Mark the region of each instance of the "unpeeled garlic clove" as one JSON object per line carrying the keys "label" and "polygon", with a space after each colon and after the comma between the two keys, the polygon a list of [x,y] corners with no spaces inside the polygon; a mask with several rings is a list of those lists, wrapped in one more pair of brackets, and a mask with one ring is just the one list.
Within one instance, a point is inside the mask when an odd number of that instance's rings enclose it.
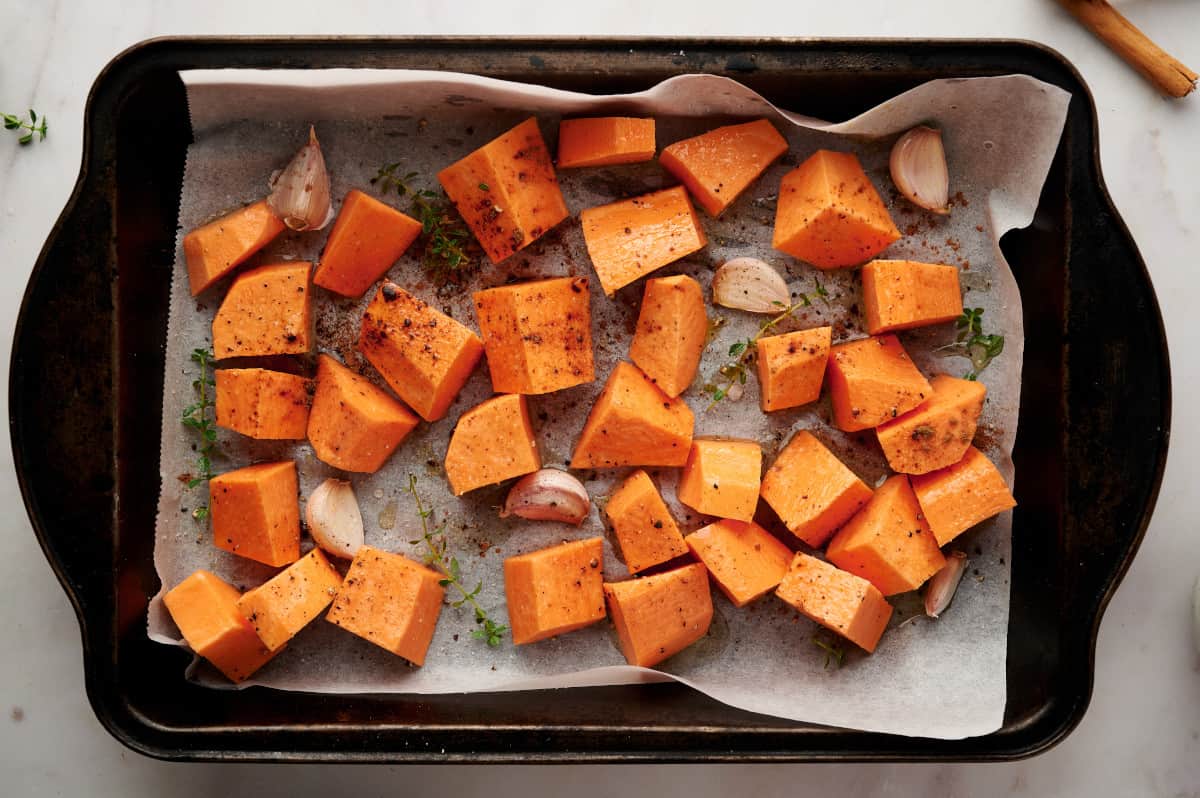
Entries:
{"label": "unpeeled garlic clove", "polygon": [[270,184],[271,192],[267,199],[269,205],[289,228],[296,231],[318,230],[324,227],[333,216],[330,198],[330,184],[326,166],[314,128],[310,125],[310,138],[282,171],[272,177]]}
{"label": "unpeeled garlic clove", "polygon": [[584,486],[571,474],[557,469],[545,468],[521,478],[509,492],[504,506],[499,513],[502,518],[513,515],[532,520],[550,520],[579,525],[588,514],[590,507],[590,499]]}
{"label": "unpeeled garlic clove", "polygon": [[787,307],[790,297],[787,283],[775,269],[760,259],[749,257],[737,257],[725,262],[715,272],[712,282],[713,303],[723,306],[758,313],[778,313]]}
{"label": "unpeeled garlic clove", "polygon": [[365,542],[364,526],[360,510],[350,482],[327,478],[309,497],[306,504],[305,517],[312,538],[320,548],[337,557],[352,559]]}
{"label": "unpeeled garlic clove", "polygon": [[929,127],[919,126],[908,131],[898,139],[891,151],[889,166],[892,178],[899,191],[909,200],[920,207],[941,214],[949,214],[949,184],[948,169],[940,131]]}
{"label": "unpeeled garlic clove", "polygon": [[924,604],[926,616],[937,618],[950,604],[963,575],[968,561],[967,557],[962,551],[953,551],[947,558],[946,565],[930,579],[925,591]]}

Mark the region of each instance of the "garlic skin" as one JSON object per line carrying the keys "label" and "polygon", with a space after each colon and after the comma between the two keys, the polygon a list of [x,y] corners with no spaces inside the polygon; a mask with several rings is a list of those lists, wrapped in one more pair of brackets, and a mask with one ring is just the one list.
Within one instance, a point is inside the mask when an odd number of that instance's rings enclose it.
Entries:
{"label": "garlic skin", "polygon": [[898,139],[892,149],[889,164],[890,172],[895,185],[904,196],[919,207],[944,215],[949,214],[949,182],[948,169],[940,130],[919,126],[908,131]]}
{"label": "garlic skin", "polygon": [[950,604],[965,571],[968,560],[967,556],[962,551],[953,551],[949,555],[945,566],[930,579],[925,591],[924,606],[926,615],[936,619]]}
{"label": "garlic skin", "polygon": [[330,196],[330,184],[326,165],[314,129],[311,125],[309,141],[299,150],[286,167],[268,181],[271,192],[267,199],[269,205],[290,230],[299,231],[321,230],[333,217]]}
{"label": "garlic skin", "polygon": [[789,290],[786,282],[776,270],[760,259],[748,257],[737,257],[725,262],[715,272],[712,281],[712,294],[714,304],[756,313],[777,313],[788,306],[790,298]]}
{"label": "garlic skin", "polygon": [[339,558],[352,559],[365,542],[364,525],[356,497],[349,482],[327,478],[309,497],[306,504],[305,517],[312,538],[320,548]]}
{"label": "garlic skin", "polygon": [[544,468],[520,479],[509,492],[504,506],[500,511],[500,517],[518,516],[526,519],[556,521],[578,526],[588,514],[591,504],[586,489],[573,475],[558,469]]}

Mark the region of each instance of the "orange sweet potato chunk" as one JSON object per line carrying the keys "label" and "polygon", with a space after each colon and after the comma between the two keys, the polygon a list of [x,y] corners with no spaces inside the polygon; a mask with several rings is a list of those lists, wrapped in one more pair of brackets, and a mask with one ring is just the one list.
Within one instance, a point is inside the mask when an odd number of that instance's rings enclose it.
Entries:
{"label": "orange sweet potato chunk", "polygon": [[745,523],[732,520],[720,520],[696,531],[685,538],[688,547],[705,566],[717,585],[736,607],[743,607],[776,587],[787,571],[792,558],[791,550],[763,528],[752,522]]}
{"label": "orange sweet potato chunk", "polygon": [[183,239],[183,248],[188,271],[191,295],[197,295],[263,248],[284,229],[284,223],[271,209],[265,200],[260,200],[223,216],[188,233]]}
{"label": "orange sweet potato chunk", "polygon": [[869,653],[874,651],[894,610],[876,587],[866,580],[798,551],[776,592],[779,598],[816,623],[844,637]]}
{"label": "orange sweet potato chunk", "polygon": [[311,264],[306,261],[290,261],[261,266],[241,274],[234,281],[216,314],[212,325],[214,354],[219,359],[238,357],[301,354],[308,352],[313,344],[310,281]]}
{"label": "orange sweet potato chunk", "polygon": [[444,463],[445,471],[453,492],[457,496],[477,488],[498,483],[510,478],[533,472],[541,468],[541,461],[529,416],[526,400],[523,395],[507,394],[492,398],[469,410],[460,417],[451,437]]}
{"label": "orange sweet potato chunk", "polygon": [[945,560],[905,475],[896,475],[888,479],[877,489],[868,503],[840,529],[830,542],[826,552],[827,559],[838,567],[867,579],[886,596],[916,590],[930,577],[945,565]]}
{"label": "orange sweet potato chunk", "polygon": [[393,283],[385,281],[364,313],[358,348],[403,401],[425,420],[432,422],[442,418],[483,355],[483,343],[473,331]]}
{"label": "orange sweet potato chunk", "polygon": [[325,463],[346,471],[372,473],[378,470],[398,446],[419,423],[418,418],[400,403],[380,388],[327,355],[321,355],[318,360],[317,382],[307,429],[307,436],[317,457]]}
{"label": "orange sweet potato chunk", "polygon": [[580,215],[586,246],[603,290],[610,296],[620,288],[659,268],[702,249],[708,242],[684,187],[678,186],[637,197],[583,210]]}
{"label": "orange sweet potato chunk", "polygon": [[876,434],[890,466],[894,471],[910,474],[923,474],[952,465],[961,460],[971,445],[983,407],[986,389],[982,383],[938,374],[930,381],[932,392],[926,401],[910,412],[878,426]]}
{"label": "orange sweet potato chunk", "polygon": [[298,483],[295,462],[290,461],[262,463],[219,474],[209,481],[211,519],[215,544],[218,548],[272,566],[279,566],[296,561],[299,557],[299,540],[300,536]]}
{"label": "orange sweet potato chunk", "polygon": [[588,280],[583,277],[564,277],[508,285],[475,292],[473,297],[494,390],[498,393],[543,394],[594,381],[594,375]]}
{"label": "orange sweet potato chunk", "polygon": [[802,430],[797,432],[767,470],[762,482],[761,495],[795,536],[814,548],[822,546],[840,526],[871,499],[872,490],[848,468],[810,432]]}
{"label": "orange sweet potato chunk", "polygon": [[422,666],[442,608],[445,591],[439,583],[442,575],[399,554],[386,552],[369,546],[362,546],[356,554],[326,616],[326,620],[418,666]]}
{"label": "orange sweet potato chunk", "polygon": [[691,445],[694,417],[686,403],[680,399],[669,397],[636,367],[621,361],[614,369],[590,413],[575,447],[570,468],[609,468],[628,465],[681,466],[686,464]]}
{"label": "orange sweet potato chunk", "polygon": [[506,601],[514,645],[529,644],[578,630],[606,617],[603,589],[603,538],[596,537],[584,540],[569,542],[505,559],[504,570]]}
{"label": "orange sweet potato chunk", "polygon": [[300,439],[305,438],[311,400],[310,393],[311,381],[298,375],[258,368],[242,369],[220,369],[215,371],[215,410],[216,424],[255,439]]}
{"label": "orange sweet potato chunk", "polygon": [[338,592],[342,579],[319,548],[314,549],[263,584],[245,593],[237,603],[238,610],[254,627],[259,637],[270,650],[277,651],[326,608]]}
{"label": "orange sweet potato chunk", "polygon": [[874,260],[864,266],[861,273],[863,295],[868,332],[873,335],[952,321],[962,314],[963,308],[957,268],[953,266],[901,260]]}
{"label": "orange sweet potato chunk", "polygon": [[985,455],[974,447],[969,447],[965,456],[959,462],[945,468],[925,474],[911,477],[911,484],[926,520],[940,546],[944,546],[966,530],[1004,511],[1015,507],[1016,503],[1002,475]]}
{"label": "orange sweet potato chunk", "polygon": [[702,289],[694,279],[685,275],[647,279],[635,332],[630,348],[630,359],[668,396],[675,397],[684,392],[695,378],[706,343],[708,321]]}
{"label": "orange sweet potato chunk", "polygon": [[208,571],[198,570],[164,595],[164,604],[192,650],[210,662],[232,681],[241,683],[275,655],[258,637],[253,627],[238,611],[236,605],[242,594],[234,587]]}
{"label": "orange sweet potato chunk", "polygon": [[760,492],[762,455],[759,443],[752,441],[712,438],[698,438],[693,440],[690,452],[679,481],[677,495],[680,501],[703,514],[742,521],[752,521]]}
{"label": "orange sweet potato chunk", "polygon": [[638,469],[631,473],[610,497],[604,509],[612,526],[627,568],[634,574],[687,553],[688,549],[680,530],[652,480],[644,470]]}
{"label": "orange sweet potato chunk", "polygon": [[674,143],[664,148],[659,159],[662,166],[685,185],[699,204],[712,216],[718,216],[778,158],[788,149],[787,141],[767,119],[760,119],[751,122],[720,127],[700,135]]}
{"label": "orange sweet potato chunk", "polygon": [[870,260],[901,237],[883,202],[853,153],[819,150],[793,171],[784,176],[779,190],[773,242],[775,248],[822,269],[831,269],[856,265]]}
{"label": "orange sweet potato chunk", "polygon": [[827,376],[835,426],[844,431],[856,431],[876,427],[913,409],[926,400],[933,393],[930,384],[915,366],[897,338],[889,335],[862,339],[832,346],[828,361]]}
{"label": "orange sweet potato chunk", "polygon": [[713,608],[706,570],[702,564],[694,563],[667,572],[616,583],[605,583],[604,589],[622,652],[630,666],[651,667],[688,647],[706,634],[711,623]]}
{"label": "orange sweet potato chunk", "polygon": [[756,345],[757,370],[760,387],[760,406],[764,413],[808,404],[819,398],[830,350],[832,333],[832,327],[815,328],[759,338]]}
{"label": "orange sweet potato chunk", "polygon": [[585,167],[637,163],[651,160],[656,152],[655,122],[654,118],[601,117],[595,118],[564,119],[559,123],[558,136],[557,167],[562,168]]}
{"label": "orange sweet potato chunk", "polygon": [[359,297],[400,258],[422,231],[422,223],[359,190],[348,191],[333,226],[313,278],[315,284],[341,295]]}
{"label": "orange sweet potato chunk", "polygon": [[439,173],[437,178],[491,260],[497,264],[530,244],[564,219],[568,215],[549,154],[535,118],[531,117]]}

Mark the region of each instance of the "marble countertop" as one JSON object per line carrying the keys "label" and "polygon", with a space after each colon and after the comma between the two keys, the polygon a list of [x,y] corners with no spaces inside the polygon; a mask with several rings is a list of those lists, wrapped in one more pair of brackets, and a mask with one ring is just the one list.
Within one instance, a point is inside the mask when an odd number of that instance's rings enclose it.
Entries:
{"label": "marble countertop", "polygon": [[[749,35],[1027,38],[1055,47],[1077,65],[1097,98],[1103,169],[1111,194],[1140,247],[1156,285],[1171,345],[1175,400],[1171,456],[1154,518],[1140,552],[1108,610],[1100,630],[1093,701],[1079,728],[1059,746],[1033,760],[1001,765],[705,766],[434,768],[214,765],[168,765],[125,750],[100,727],[84,696],[79,631],[72,611],[38,548],[20,501],[6,434],[0,449],[0,530],[7,554],[0,561],[0,641],[0,783],[9,795],[260,795],[266,793],[381,794],[401,787],[414,794],[547,794],[604,795],[616,791],[656,794],[783,796],[798,794],[976,796],[1033,795],[1200,796],[1200,664],[1190,631],[1190,592],[1200,568],[1200,544],[1188,475],[1200,469],[1200,407],[1188,399],[1200,385],[1197,259],[1200,242],[1200,93],[1181,101],[1164,100],[1049,0],[954,4],[939,0],[879,0],[821,5],[744,0],[735,4],[676,0],[575,4],[509,0],[503,3],[383,2],[344,0],[336,4],[163,0],[0,2],[0,111],[35,108],[51,120],[48,140],[27,149],[0,135],[0,337],[4,385],[13,325],[28,272],[75,182],[80,154],[83,105],[92,80],[112,55],[143,38],[172,34],[386,34]],[[1117,5],[1166,49],[1194,68],[1200,68],[1200,4],[1189,0],[1128,0]],[[6,416],[7,391],[1,391],[0,417]]]}

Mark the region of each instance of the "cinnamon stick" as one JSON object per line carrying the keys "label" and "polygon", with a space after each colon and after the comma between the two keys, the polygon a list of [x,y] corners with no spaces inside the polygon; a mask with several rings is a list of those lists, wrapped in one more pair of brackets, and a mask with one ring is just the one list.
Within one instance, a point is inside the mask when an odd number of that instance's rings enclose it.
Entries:
{"label": "cinnamon stick", "polygon": [[1066,9],[1122,58],[1165,94],[1172,97],[1183,97],[1195,89],[1198,74],[1160,48],[1105,0],[1058,0]]}

